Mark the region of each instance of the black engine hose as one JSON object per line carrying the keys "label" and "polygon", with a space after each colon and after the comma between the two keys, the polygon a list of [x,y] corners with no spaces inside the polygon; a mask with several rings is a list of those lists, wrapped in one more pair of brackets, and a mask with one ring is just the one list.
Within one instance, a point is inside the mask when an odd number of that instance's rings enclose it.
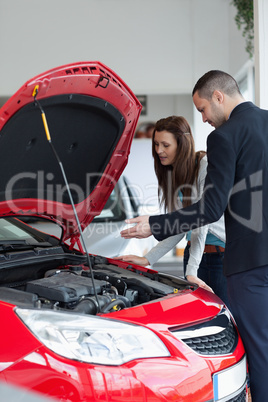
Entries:
{"label": "black engine hose", "polygon": [[123,310],[126,306],[126,305],[124,301],[120,299],[115,299],[117,300],[114,300],[107,305],[102,311],[102,313],[107,314],[105,313],[109,313],[112,308],[116,306],[118,306],[122,308]]}

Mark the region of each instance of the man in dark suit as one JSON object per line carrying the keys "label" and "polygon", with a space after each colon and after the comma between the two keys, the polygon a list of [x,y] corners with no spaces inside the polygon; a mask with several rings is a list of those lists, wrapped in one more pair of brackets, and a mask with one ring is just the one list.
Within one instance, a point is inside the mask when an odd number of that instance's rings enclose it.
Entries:
{"label": "man in dark suit", "polygon": [[129,238],[133,237],[142,238],[153,234],[158,241],[178,233],[186,232],[192,229],[216,221],[225,213],[226,241],[224,264],[224,272],[227,277],[228,288],[231,310],[236,320],[248,356],[252,402],[262,402],[267,400],[268,350],[268,316],[267,312],[268,300],[268,111],[261,110],[252,103],[244,100],[234,79],[229,74],[213,69],[199,79],[193,90],[193,102],[202,115],[203,121],[212,125],[216,129],[208,136],[207,143],[208,167],[203,196],[199,202],[188,207],[169,214],[138,217],[127,222],[136,224],[135,226],[122,232],[122,237]]}

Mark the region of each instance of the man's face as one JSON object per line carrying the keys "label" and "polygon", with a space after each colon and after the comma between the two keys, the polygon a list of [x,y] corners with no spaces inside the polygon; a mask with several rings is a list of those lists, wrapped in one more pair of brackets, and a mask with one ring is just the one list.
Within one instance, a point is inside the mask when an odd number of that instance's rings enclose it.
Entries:
{"label": "man's face", "polygon": [[193,96],[193,101],[196,107],[196,108],[202,115],[203,122],[207,122],[212,126],[216,128],[220,127],[226,120],[223,109],[222,104],[218,99],[217,101],[217,97],[213,95],[210,101],[204,98],[200,98],[197,91]]}

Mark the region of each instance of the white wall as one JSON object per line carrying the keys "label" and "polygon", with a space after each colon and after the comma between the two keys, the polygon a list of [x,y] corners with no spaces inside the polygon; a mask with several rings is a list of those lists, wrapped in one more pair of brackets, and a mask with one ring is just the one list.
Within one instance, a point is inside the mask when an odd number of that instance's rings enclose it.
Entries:
{"label": "white wall", "polygon": [[146,116],[141,115],[139,122],[141,123],[149,121],[156,121],[161,118],[171,115],[181,115],[185,117],[188,121],[191,126],[193,125],[193,109],[192,96],[189,94],[167,95],[160,94],[158,95],[148,95],[147,98],[148,107]]}
{"label": "white wall", "polygon": [[[26,80],[50,68],[71,62],[86,60],[99,60],[113,69],[124,79],[136,94],[189,94],[196,79],[208,69],[219,68],[235,73],[238,65],[243,64],[244,58],[242,34],[238,32],[230,15],[230,0],[134,0],[56,0],[0,0],[0,52],[1,56],[0,75],[0,96],[8,96],[15,92]],[[230,52],[230,47],[236,42],[236,52]]]}
{"label": "white wall", "polygon": [[222,69],[234,75],[240,70],[248,58],[245,49],[245,41],[235,24],[234,17],[236,11],[229,0],[50,0],[0,0],[0,103],[12,94],[30,78],[53,67],[75,61],[98,60],[107,65],[123,78],[137,95],[148,95],[148,115],[140,117],[140,121],[154,121],[164,116],[174,114],[185,115],[193,130],[197,149],[206,149],[206,135],[210,132],[210,127],[202,123],[200,114],[194,111],[191,98],[192,87],[198,78],[209,69]]}
{"label": "white wall", "polygon": [[256,69],[255,67],[256,81],[256,103],[260,108],[268,109],[268,101],[267,97],[268,83],[267,73],[268,63],[267,40],[268,36],[268,27],[267,23],[268,13],[268,5],[267,0],[254,0],[254,15],[255,33],[254,37],[255,55],[255,61]]}

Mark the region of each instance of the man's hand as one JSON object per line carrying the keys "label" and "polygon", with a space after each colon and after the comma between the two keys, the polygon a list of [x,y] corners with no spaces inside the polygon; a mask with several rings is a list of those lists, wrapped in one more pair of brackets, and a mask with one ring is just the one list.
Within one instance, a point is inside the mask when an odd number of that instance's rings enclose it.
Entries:
{"label": "man's hand", "polygon": [[152,235],[152,234],[149,223],[149,216],[147,215],[143,215],[145,216],[140,216],[135,218],[129,219],[125,221],[127,224],[132,224],[136,223],[136,225],[130,228],[121,231],[121,237],[126,238],[124,239],[137,238],[139,239],[148,237]]}

